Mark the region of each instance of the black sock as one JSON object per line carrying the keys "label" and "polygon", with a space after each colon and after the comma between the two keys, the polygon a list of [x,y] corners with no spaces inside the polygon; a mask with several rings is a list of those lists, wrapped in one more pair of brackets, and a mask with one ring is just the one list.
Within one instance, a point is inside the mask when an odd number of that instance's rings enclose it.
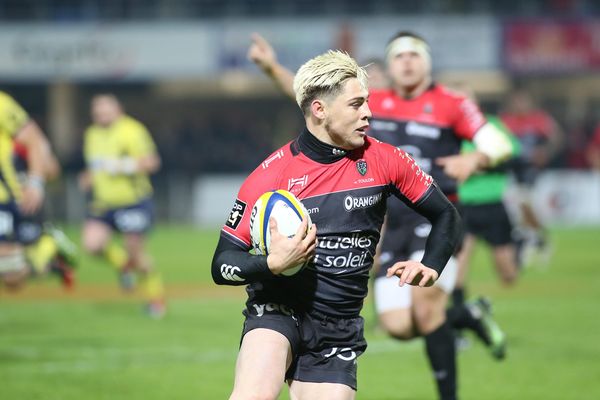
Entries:
{"label": "black sock", "polygon": [[465,300],[465,291],[467,291],[463,288],[455,287],[452,293],[452,302],[453,306],[463,305]]}
{"label": "black sock", "polygon": [[456,353],[455,349],[454,336],[448,323],[444,322],[439,328],[429,334],[424,336],[428,358],[435,377],[439,394],[441,400],[456,400],[457,396],[456,367]]}
{"label": "black sock", "polygon": [[476,318],[471,312],[465,304],[460,306],[455,306],[447,310],[446,314],[448,322],[452,328],[459,331],[463,329],[470,329],[488,346],[491,342],[482,323],[480,318]]}

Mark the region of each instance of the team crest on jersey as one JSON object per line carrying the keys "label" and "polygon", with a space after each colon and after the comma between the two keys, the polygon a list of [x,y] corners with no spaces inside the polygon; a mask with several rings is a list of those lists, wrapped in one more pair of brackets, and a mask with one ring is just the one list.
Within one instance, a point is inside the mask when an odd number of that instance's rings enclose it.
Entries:
{"label": "team crest on jersey", "polygon": [[431,103],[427,103],[424,105],[423,112],[423,113],[428,114],[432,114],[433,112],[433,105]]}
{"label": "team crest on jersey", "polygon": [[246,203],[238,199],[237,198],[228,218],[225,225],[235,230],[238,226],[241,221],[243,216],[246,209]]}
{"label": "team crest on jersey", "polygon": [[359,173],[363,176],[367,173],[367,162],[363,159],[361,159],[356,162],[356,166]]}

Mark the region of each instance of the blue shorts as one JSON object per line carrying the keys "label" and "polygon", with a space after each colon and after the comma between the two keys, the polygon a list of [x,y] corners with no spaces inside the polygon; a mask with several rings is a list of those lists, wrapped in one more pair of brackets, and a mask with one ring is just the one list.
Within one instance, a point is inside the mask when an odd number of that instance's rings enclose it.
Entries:
{"label": "blue shorts", "polygon": [[87,218],[105,223],[113,229],[121,233],[145,233],[149,231],[153,225],[154,219],[154,205],[152,199],[146,199],[129,206],[111,209],[98,213],[88,209]]}
{"label": "blue shorts", "polygon": [[0,204],[0,242],[18,243],[22,243],[26,245],[33,243],[38,240],[42,233],[42,219],[41,212],[31,215],[23,215],[15,202],[11,202]]}

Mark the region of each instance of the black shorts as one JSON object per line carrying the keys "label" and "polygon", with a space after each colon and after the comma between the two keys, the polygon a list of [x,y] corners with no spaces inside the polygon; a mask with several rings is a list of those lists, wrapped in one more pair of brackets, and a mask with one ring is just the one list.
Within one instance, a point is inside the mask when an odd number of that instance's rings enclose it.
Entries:
{"label": "black shorts", "polygon": [[327,383],[337,383],[346,385],[357,390],[357,358],[365,351],[367,344],[364,338],[364,322],[362,317],[348,318],[333,318],[314,312],[297,312],[284,305],[272,303],[261,304],[257,302],[249,301],[243,313],[246,318],[243,327],[242,337],[251,330],[258,328],[265,328],[279,332],[287,338],[291,345],[294,360],[286,373],[286,379],[290,379],[304,382]]}
{"label": "black shorts", "polygon": [[540,173],[540,169],[526,159],[521,157],[517,157],[508,162],[509,169],[513,172],[516,182],[520,185],[527,187],[533,187]]}
{"label": "black shorts", "polygon": [[409,259],[411,255],[418,251],[424,250],[427,239],[431,230],[431,223],[424,217],[412,210],[407,208],[407,212],[388,214],[388,222],[384,233],[380,248],[379,267],[376,273],[377,277],[385,276],[387,269],[393,265],[397,261]]}
{"label": "black shorts", "polygon": [[512,243],[512,226],[503,202],[476,205],[463,205],[462,210],[463,218],[467,232],[475,236],[484,240],[492,246],[500,246]]}

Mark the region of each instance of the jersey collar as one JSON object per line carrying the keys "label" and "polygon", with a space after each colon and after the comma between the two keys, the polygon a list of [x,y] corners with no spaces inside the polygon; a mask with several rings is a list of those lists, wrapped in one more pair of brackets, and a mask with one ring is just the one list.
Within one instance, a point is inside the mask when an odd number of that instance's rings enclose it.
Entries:
{"label": "jersey collar", "polygon": [[329,164],[340,160],[346,156],[349,151],[324,143],[318,139],[305,127],[297,139],[292,143],[292,150],[294,154],[301,152],[314,161],[324,164]]}

